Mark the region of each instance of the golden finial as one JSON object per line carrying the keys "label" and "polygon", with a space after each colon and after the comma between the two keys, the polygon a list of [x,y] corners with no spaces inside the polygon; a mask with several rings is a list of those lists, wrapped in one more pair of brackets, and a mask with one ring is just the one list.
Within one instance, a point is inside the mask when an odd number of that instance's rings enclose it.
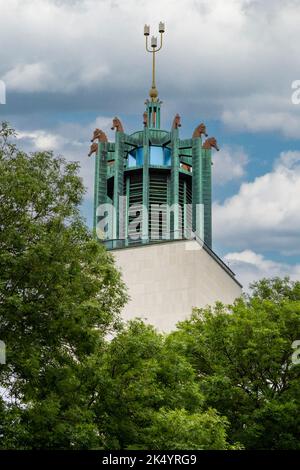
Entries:
{"label": "golden finial", "polygon": [[158,91],[156,87],[155,78],[155,55],[162,47],[162,38],[163,34],[165,31],[165,27],[164,23],[160,22],[159,25],[160,41],[160,45],[161,46],[157,47],[157,37],[152,36],[151,41],[151,47],[149,50],[148,43],[148,37],[150,34],[150,26],[145,24],[144,29],[144,35],[146,38],[146,51],[152,53],[152,85],[149,94],[150,97],[152,102],[154,102],[158,100]]}

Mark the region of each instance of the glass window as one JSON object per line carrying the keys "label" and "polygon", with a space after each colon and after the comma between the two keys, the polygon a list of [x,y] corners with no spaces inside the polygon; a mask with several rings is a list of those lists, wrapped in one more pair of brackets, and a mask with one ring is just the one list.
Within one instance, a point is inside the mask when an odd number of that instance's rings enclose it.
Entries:
{"label": "glass window", "polygon": [[143,165],[143,149],[142,147],[135,149],[137,166]]}
{"label": "glass window", "polygon": [[150,165],[157,165],[162,166],[163,164],[163,148],[161,147],[150,146]]}
{"label": "glass window", "polygon": [[135,149],[128,153],[128,167],[130,168],[143,165],[143,148],[141,147],[136,149]]}
{"label": "glass window", "polygon": [[129,168],[137,166],[136,165],[136,158],[131,154],[133,153],[129,153],[128,156],[128,166]]}
{"label": "glass window", "polygon": [[169,166],[171,163],[171,152],[169,148],[154,146],[150,146],[150,165],[165,166]]}
{"label": "glass window", "polygon": [[[159,166],[171,166],[171,151],[169,148],[156,146],[150,146],[150,165]],[[135,149],[128,153],[128,167],[130,168],[143,165],[143,148],[141,147],[136,149]]]}
{"label": "glass window", "polygon": [[169,148],[165,147],[164,150],[164,165],[166,166],[170,166],[171,164],[171,150]]}

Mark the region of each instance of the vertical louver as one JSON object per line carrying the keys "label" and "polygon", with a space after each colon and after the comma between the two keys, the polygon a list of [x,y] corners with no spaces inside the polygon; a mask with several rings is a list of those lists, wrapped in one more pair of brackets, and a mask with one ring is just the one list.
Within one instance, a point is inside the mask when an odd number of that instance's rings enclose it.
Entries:
{"label": "vertical louver", "polygon": [[129,193],[128,202],[129,206],[128,213],[128,229],[129,243],[140,243],[140,239],[136,240],[137,231],[138,233],[139,231],[141,236],[142,226],[141,222],[142,218],[143,205],[142,207],[143,191],[142,172],[137,172],[127,176],[129,179]]}
{"label": "vertical louver", "polygon": [[190,231],[192,224],[192,189],[191,178],[183,174],[180,174],[179,183],[179,204],[181,208],[179,212],[179,227],[182,232],[182,236],[186,237],[186,236],[190,237]]}
{"label": "vertical louver", "polygon": [[[162,172],[150,171],[149,206],[149,234],[152,240],[165,238],[168,230],[167,212],[168,194],[168,177],[166,172]],[[159,213],[157,209],[158,204],[159,205]],[[152,206],[155,205],[155,208]],[[156,213],[154,213],[154,209]]]}

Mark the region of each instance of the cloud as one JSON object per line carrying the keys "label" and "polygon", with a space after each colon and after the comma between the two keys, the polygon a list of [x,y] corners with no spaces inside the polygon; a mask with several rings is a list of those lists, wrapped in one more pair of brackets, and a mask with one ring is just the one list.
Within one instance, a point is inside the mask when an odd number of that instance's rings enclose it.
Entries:
{"label": "cloud", "polygon": [[274,166],[275,170],[279,170],[283,168],[284,170],[284,168],[292,170],[294,169],[297,170],[300,162],[300,151],[287,151],[281,153],[279,158],[274,162]]}
{"label": "cloud", "polygon": [[278,111],[274,112],[265,112],[256,108],[252,110],[247,109],[224,111],[222,114],[221,118],[224,124],[232,130],[255,133],[256,132],[275,132],[283,134],[284,136],[299,139],[300,137],[300,127],[299,123],[300,113],[300,109],[295,110],[295,113]]}
{"label": "cloud", "polygon": [[7,72],[3,77],[5,82],[9,84],[10,89],[17,91],[28,92],[37,92],[45,90],[49,90],[49,84],[54,78],[52,71],[48,69],[47,65],[42,63],[32,63],[30,64],[20,64],[14,67]]}
{"label": "cloud", "polygon": [[17,135],[17,139],[21,141],[24,144],[28,143],[32,151],[48,151],[52,150],[55,151],[61,149],[62,147],[67,141],[60,136],[51,133],[44,130],[37,130],[33,132],[25,132],[19,131]]}
{"label": "cloud", "polygon": [[28,152],[35,151],[53,150],[57,154],[63,155],[67,160],[74,161],[79,161],[81,166],[80,171],[80,175],[83,179],[84,184],[87,189],[86,199],[92,199],[94,187],[94,158],[87,157],[90,145],[90,139],[95,128],[100,128],[105,131],[109,138],[113,140],[113,131],[111,131],[111,125],[112,119],[106,117],[98,116],[95,120],[86,125],[82,125],[75,123],[60,123],[48,132],[43,129],[23,130],[17,130],[17,137],[19,146]]}
{"label": "cloud", "polygon": [[70,93],[74,91],[79,87],[89,86],[95,84],[109,73],[108,67],[99,65],[91,68],[82,70],[74,76],[70,76],[68,70],[63,69],[56,72],[53,67],[46,63],[38,62],[37,63],[23,64],[18,64],[10,70],[4,75],[3,79],[8,85],[10,90],[21,92],[32,92],[36,93],[41,92],[46,92],[50,93],[62,91],[62,85],[64,93]]}
{"label": "cloud", "polygon": [[231,181],[240,179],[245,176],[245,168],[248,162],[248,157],[245,151],[242,147],[238,146],[234,147],[229,145],[224,145],[218,153],[214,153],[213,162],[213,179],[214,183],[223,185]]}
{"label": "cloud", "polygon": [[[14,106],[19,109],[26,96],[30,95],[31,109],[39,107],[42,99],[45,113],[48,108],[90,110],[93,105],[103,114],[113,112],[117,106],[121,113],[135,112],[146,96],[151,82],[151,56],[145,53],[142,33],[143,23],[151,23],[151,34],[157,34],[157,25],[160,20],[166,21],[165,45],[157,58],[157,82],[160,95],[165,102],[165,111],[168,115],[178,111],[193,120],[201,108],[202,118],[222,118],[224,123],[235,129],[252,132],[270,130],[292,137],[300,137],[297,127],[300,107],[291,103],[291,83],[299,78],[299,30],[300,0],[261,2],[250,0],[185,0],[178,2],[171,0],[128,0],[124,2],[116,0],[83,0],[79,1],[49,0],[1,0],[1,20],[0,43],[7,46],[1,50],[0,77],[6,81],[9,97],[6,112]],[[19,96],[15,101],[12,97],[13,93]]]}
{"label": "cloud", "polygon": [[242,183],[239,192],[222,203],[215,202],[213,206],[214,235],[215,240],[226,246],[234,247],[238,249],[277,250],[282,254],[291,255],[300,253],[300,221],[299,212],[300,190],[300,152],[289,151],[281,153],[279,158],[275,163],[272,171],[256,178],[251,182]]}
{"label": "cloud", "polygon": [[225,255],[224,260],[236,274],[237,278],[243,285],[246,292],[249,288],[249,284],[262,278],[281,277],[289,276],[293,280],[300,280],[300,264],[291,265],[286,263],[282,263],[271,260],[251,250],[245,250],[241,252],[232,252]]}

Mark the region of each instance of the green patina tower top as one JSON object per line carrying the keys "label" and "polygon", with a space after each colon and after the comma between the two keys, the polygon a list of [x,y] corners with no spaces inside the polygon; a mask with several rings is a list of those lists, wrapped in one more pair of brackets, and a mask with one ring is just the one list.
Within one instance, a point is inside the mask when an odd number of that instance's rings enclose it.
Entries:
{"label": "green patina tower top", "polygon": [[108,248],[120,248],[136,244],[145,244],[174,239],[197,237],[205,243],[208,247],[212,248],[211,181],[211,148],[218,149],[216,139],[212,137],[202,141],[203,136],[207,137],[205,125],[201,123],[195,129],[191,139],[181,139],[179,135],[181,120],[178,113],[174,118],[170,131],[160,129],[160,102],[156,86],[155,69],[156,54],[162,47],[162,40],[165,29],[164,23],[159,23],[160,45],[157,47],[157,38],[152,36],[150,49],[148,43],[151,28],[145,24],[146,50],[152,54],[152,83],[143,116],[143,129],[127,135],[119,118],[114,117],[112,127],[115,131],[115,142],[109,142],[104,132],[98,128],[94,132],[89,156],[95,153],[94,208],[94,234],[105,243]]}

